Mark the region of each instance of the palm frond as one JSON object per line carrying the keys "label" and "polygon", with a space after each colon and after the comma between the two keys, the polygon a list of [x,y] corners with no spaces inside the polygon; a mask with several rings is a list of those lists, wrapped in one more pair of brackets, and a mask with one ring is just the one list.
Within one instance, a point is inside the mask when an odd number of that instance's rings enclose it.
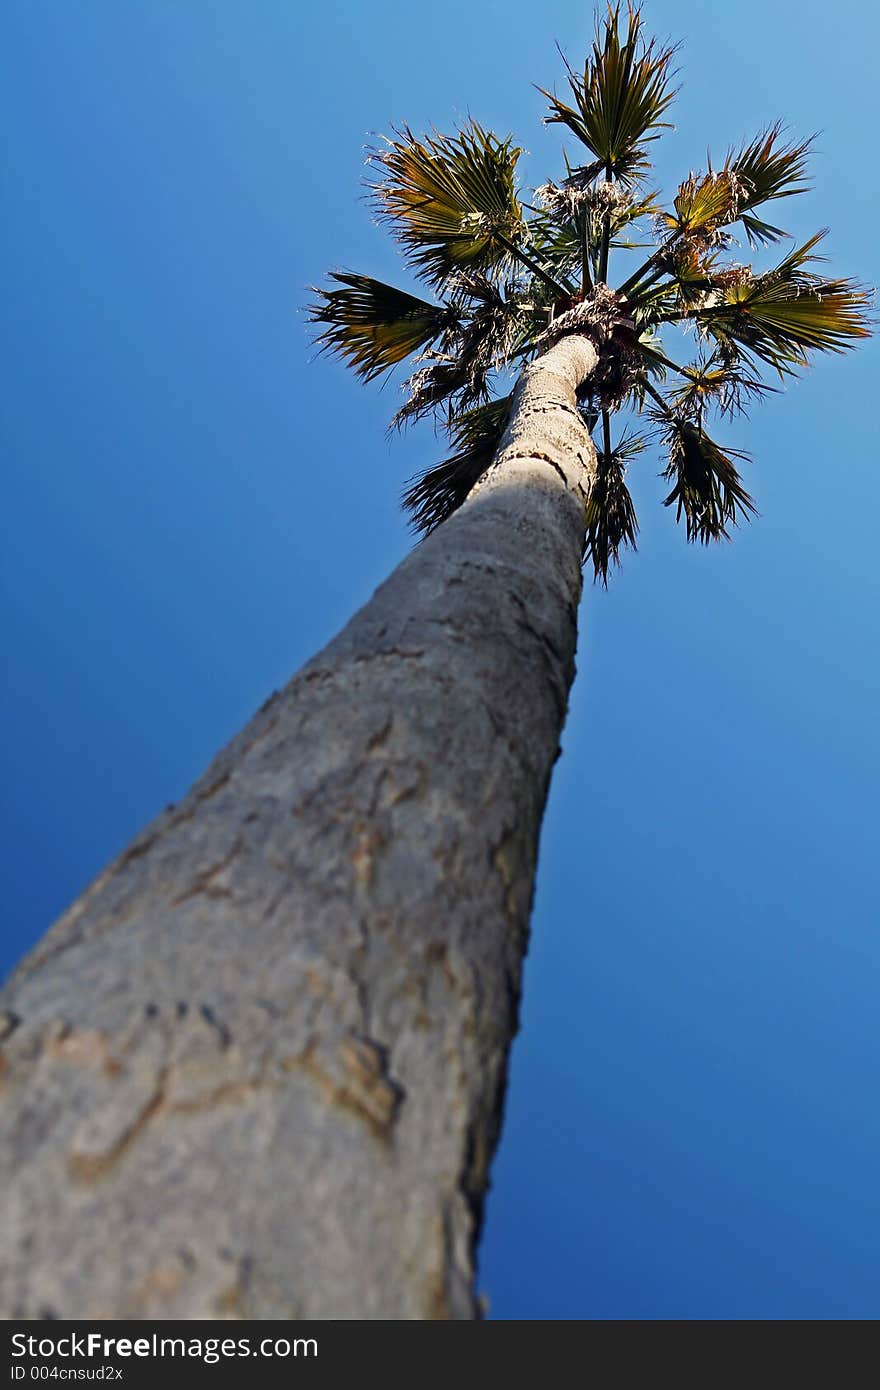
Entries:
{"label": "palm frond", "polygon": [[331,289],[315,288],[316,301],[309,308],[309,322],[323,326],[314,338],[321,350],[341,358],[364,380],[369,381],[425,348],[451,329],[458,317],[451,306],[430,303],[370,277],[346,272],[332,272],[329,277],[338,287]]}
{"label": "palm frond", "polygon": [[722,245],[730,241],[730,234],[722,230],[737,220],[741,220],[751,245],[759,245],[778,241],[787,235],[782,229],[754,215],[754,210],[765,202],[805,192],[809,185],[803,181],[812,138],[793,144],[780,144],[782,125],[778,121],[735,154],[730,150],[722,168],[716,172],[710,167],[708,173],[692,174],[681,184],[674,202],[674,212],[660,219],[664,229],[678,236],[699,238],[709,244]]}
{"label": "palm frond", "polygon": [[431,415],[451,420],[457,410],[465,410],[486,399],[489,392],[489,367],[480,361],[463,361],[452,355],[433,357],[426,353],[419,368],[403,384],[408,397],[391,419],[388,428],[391,432]]}
{"label": "palm frond", "polygon": [[508,258],[510,252],[492,233],[497,232],[515,243],[525,230],[515,185],[515,169],[521,150],[509,138],[502,141],[473,121],[452,137],[434,133],[419,141],[407,126],[395,132],[384,148],[374,152],[371,159],[382,168],[381,177],[371,185],[374,204],[380,217],[391,226],[414,270],[433,285],[443,285],[449,276],[462,269],[489,270]]}
{"label": "palm frond", "polygon": [[773,240],[785,234],[758,219],[744,216],[765,202],[802,193],[809,189],[806,177],[808,156],[815,137],[788,144],[780,143],[783,127],[781,122],[776,122],[762,132],[736,154],[728,152],[723,171],[735,180],[740,189],[739,214],[748,231],[751,223],[750,240],[757,227],[758,240]]}
{"label": "palm frond", "polygon": [[625,480],[627,463],[648,447],[648,437],[626,430],[611,452],[597,450],[597,469],[586,506],[586,538],[584,559],[592,562],[596,581],[600,579],[607,588],[609,566],[620,565],[620,550],[627,546],[635,550],[639,526],[633,501]]}
{"label": "palm frond", "polygon": [[713,540],[729,539],[728,524],[736,525],[756,510],[752,499],[745,490],[733,460],[748,460],[748,454],[731,448],[725,452],[698,426],[679,415],[667,411],[655,413],[654,417],[662,428],[669,459],[662,476],[675,485],[663,502],[665,506],[675,505],[677,522],[684,516],[688,541],[706,544]]}
{"label": "palm frond", "polygon": [[[638,345],[641,357],[641,380],[645,381],[649,379],[661,383],[665,381],[667,376],[667,360],[663,353],[663,345],[661,339],[653,326],[649,325],[639,334]],[[641,392],[636,398],[641,399]],[[638,378],[635,386],[639,385]]]}
{"label": "palm frond", "polygon": [[723,170],[734,181],[738,192],[737,214],[751,246],[771,244],[784,238],[788,233],[754,214],[754,209],[769,201],[799,194],[808,190],[809,185],[806,181],[807,161],[815,137],[788,144],[781,143],[782,123],[776,121],[735,154],[729,151]]}
{"label": "palm frond", "polygon": [[789,234],[784,230],[752,214],[744,213],[740,216],[750,246],[755,248],[775,243],[786,238]]}
{"label": "palm frond", "polygon": [[499,444],[510,413],[512,395],[507,395],[467,411],[449,425],[449,435],[455,451],[449,458],[427,470],[411,483],[403,497],[403,505],[411,513],[411,524],[418,533],[427,534],[444,521],[463,503],[479,479],[491,464]]}
{"label": "palm frond", "polygon": [[660,131],[671,127],[661,119],[676,95],[670,84],[673,51],[643,37],[640,10],[628,4],[623,28],[621,3],[609,5],[606,17],[599,27],[582,75],[568,67],[568,81],[575,104],[569,105],[550,91],[539,89],[551,104],[545,122],[565,125],[595,157],[597,171],[602,168],[628,186],[638,181],[649,166],[642,144],[657,137]]}
{"label": "palm frond", "polygon": [[710,172],[706,174],[691,174],[680,185],[673,204],[673,213],[664,215],[661,220],[667,230],[678,236],[699,241],[708,245],[724,244],[729,239],[721,229],[735,218],[739,206],[737,185],[726,171]]}
{"label": "palm frond", "polygon": [[812,251],[826,233],[822,231],[788,254],[776,268],[762,275],[725,286],[719,303],[708,305],[696,314],[698,324],[718,340],[731,342],[784,375],[806,364],[811,351],[842,352],[870,335],[869,318],[872,293],[853,279],[826,278],[804,268],[820,259]]}

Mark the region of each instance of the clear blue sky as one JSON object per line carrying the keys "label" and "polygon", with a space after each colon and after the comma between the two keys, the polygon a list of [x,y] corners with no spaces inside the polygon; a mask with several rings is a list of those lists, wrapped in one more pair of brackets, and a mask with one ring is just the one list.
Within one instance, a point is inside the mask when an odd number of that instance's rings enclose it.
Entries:
{"label": "clear blue sky", "polygon": [[[542,86],[561,76],[554,40],[578,61],[591,31],[590,8],[573,0],[301,5],[292,0],[5,1],[2,26],[3,505],[3,965],[7,965],[162,805],[179,798],[216,749],[362,602],[410,544],[396,501],[403,480],[442,448],[427,426],[389,444],[383,431],[397,392],[362,387],[333,362],[312,362],[300,307],[326,267],[344,266],[409,283],[358,191],[364,143],[395,121],[446,128],[468,112],[527,145],[526,182],[559,172],[559,131],[541,128]],[[880,1316],[879,918],[876,857],[879,760],[877,346],[853,356],[828,359],[726,436],[755,454],[746,478],[763,515],[728,547],[690,549],[664,509],[653,460],[631,473],[642,525],[641,547],[606,593],[586,591],[578,678],[545,826],[523,1019],[482,1251],[481,1281],[497,1318],[875,1318]],[[875,7],[780,0],[728,7],[669,0],[647,6],[648,24],[684,43],[676,132],[659,149],[665,184],[780,115],[798,136],[819,129],[814,192],[791,207],[797,233],[831,223],[833,268],[875,280],[877,211],[871,161],[880,24]]]}

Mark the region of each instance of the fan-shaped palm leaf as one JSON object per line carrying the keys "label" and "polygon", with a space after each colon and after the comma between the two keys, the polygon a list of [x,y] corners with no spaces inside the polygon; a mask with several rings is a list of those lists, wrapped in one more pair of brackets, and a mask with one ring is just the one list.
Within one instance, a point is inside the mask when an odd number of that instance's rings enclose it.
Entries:
{"label": "fan-shaped palm leaf", "polygon": [[499,238],[514,243],[523,231],[522,213],[515,189],[515,169],[521,150],[508,139],[502,141],[473,121],[454,136],[432,135],[418,141],[407,126],[371,157],[382,169],[382,177],[371,185],[378,214],[392,226],[412,267],[429,282],[439,285],[461,268],[488,270],[507,258],[510,250]]}
{"label": "fan-shaped palm leaf", "polygon": [[625,34],[621,33],[621,4],[609,6],[607,18],[600,27],[581,76],[568,68],[569,85],[575,101],[572,107],[550,92],[539,88],[551,103],[546,122],[564,124],[596,156],[595,170],[602,169],[628,185],[643,175],[648,163],[641,144],[658,136],[659,131],[670,124],[660,120],[676,95],[670,84],[670,67],[674,49],[658,47],[655,40],[646,41],[641,34],[641,16],[637,7],[627,6]]}
{"label": "fan-shaped palm leaf", "polygon": [[673,213],[664,215],[662,220],[670,231],[677,235],[713,244],[724,240],[719,230],[735,216],[738,205],[736,185],[725,171],[702,174],[692,174],[680,184],[673,206]]}
{"label": "fan-shaped palm leaf", "polygon": [[853,280],[824,278],[804,269],[818,259],[812,251],[825,234],[821,232],[790,253],[772,272],[725,286],[722,302],[697,312],[697,321],[718,339],[732,341],[783,374],[805,364],[810,351],[844,352],[856,340],[870,336],[868,313],[872,297],[870,291]]}
{"label": "fan-shaped palm leaf", "polygon": [[803,181],[812,137],[799,143],[780,145],[781,123],[776,123],[763,132],[737,154],[729,153],[722,170],[692,175],[681,184],[674,202],[674,213],[665,215],[664,223],[671,232],[686,236],[698,236],[718,243],[725,239],[721,229],[739,219],[743,222],[749,241],[753,244],[775,241],[787,235],[784,231],[754,216],[753,210],[765,202],[805,192],[809,185]]}
{"label": "fan-shaped palm leaf", "polygon": [[760,244],[779,240],[786,235],[784,231],[754,216],[753,209],[768,201],[799,194],[808,190],[809,185],[806,181],[807,158],[815,137],[785,145],[781,143],[782,122],[775,122],[736,154],[728,153],[723,172],[733,178],[738,189],[738,214],[751,244]]}
{"label": "fan-shaped palm leaf", "polygon": [[457,322],[457,314],[449,305],[435,305],[367,276],[339,272],[329,275],[338,287],[330,290],[316,288],[317,301],[309,308],[310,322],[324,326],[315,338],[321,349],[344,359],[362,379],[369,381],[435,341]]}

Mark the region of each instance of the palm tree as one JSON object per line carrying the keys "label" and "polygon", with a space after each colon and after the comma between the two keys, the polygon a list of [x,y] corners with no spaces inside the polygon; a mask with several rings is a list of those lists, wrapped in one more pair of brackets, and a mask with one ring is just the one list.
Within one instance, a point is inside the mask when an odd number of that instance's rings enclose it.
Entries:
{"label": "palm tree", "polygon": [[[565,98],[548,91],[549,122],[562,126],[579,153],[527,203],[517,188],[518,147],[471,121],[451,136],[396,131],[373,156],[372,196],[430,299],[353,272],[336,272],[311,305],[319,342],[369,381],[412,361],[397,425],[431,416],[449,435],[450,455],[410,484],[404,499],[423,540],[344,630],[222,751],[180,805],[166,810],[85,893],[19,968],[3,995],[5,1148],[3,1309],[24,1316],[473,1317],[473,1255],[501,1113],[509,1046],[514,1033],[541,818],[572,679],[583,559],[603,583],[638,530],[625,470],[658,443],[671,508],[692,542],[721,540],[755,509],[739,475],[743,455],[709,436],[709,415],[734,416],[824,351],[839,352],[868,334],[868,292],[817,268],[819,236],[775,256],[785,233],[767,218],[769,204],[803,192],[810,141],[787,141],[778,123],[682,182],[669,205],[649,188],[649,143],[661,136],[673,97],[673,50],[645,37],[639,10],[610,7],[582,70],[567,69]],[[737,234],[767,266],[736,260]],[[660,333],[695,350],[680,363]],[[647,236],[650,254],[618,269]]]}

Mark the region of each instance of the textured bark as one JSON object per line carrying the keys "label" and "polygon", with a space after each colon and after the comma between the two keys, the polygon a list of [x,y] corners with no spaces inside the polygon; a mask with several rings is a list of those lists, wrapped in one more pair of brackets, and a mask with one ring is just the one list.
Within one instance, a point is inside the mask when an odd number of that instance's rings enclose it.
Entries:
{"label": "textured bark", "polygon": [[596,455],[575,406],[575,388],[593,369],[597,355],[587,338],[567,337],[520,380],[513,418],[493,467],[459,512],[412,552],[342,632],[259,711],[176,807],[169,808],[99,877],[21,965],[0,997],[3,1269],[0,1311],[6,1317],[421,1318],[474,1316],[473,1254],[490,1162],[498,1135],[509,1047],[515,1030],[540,823],[573,673],[586,495]]}

